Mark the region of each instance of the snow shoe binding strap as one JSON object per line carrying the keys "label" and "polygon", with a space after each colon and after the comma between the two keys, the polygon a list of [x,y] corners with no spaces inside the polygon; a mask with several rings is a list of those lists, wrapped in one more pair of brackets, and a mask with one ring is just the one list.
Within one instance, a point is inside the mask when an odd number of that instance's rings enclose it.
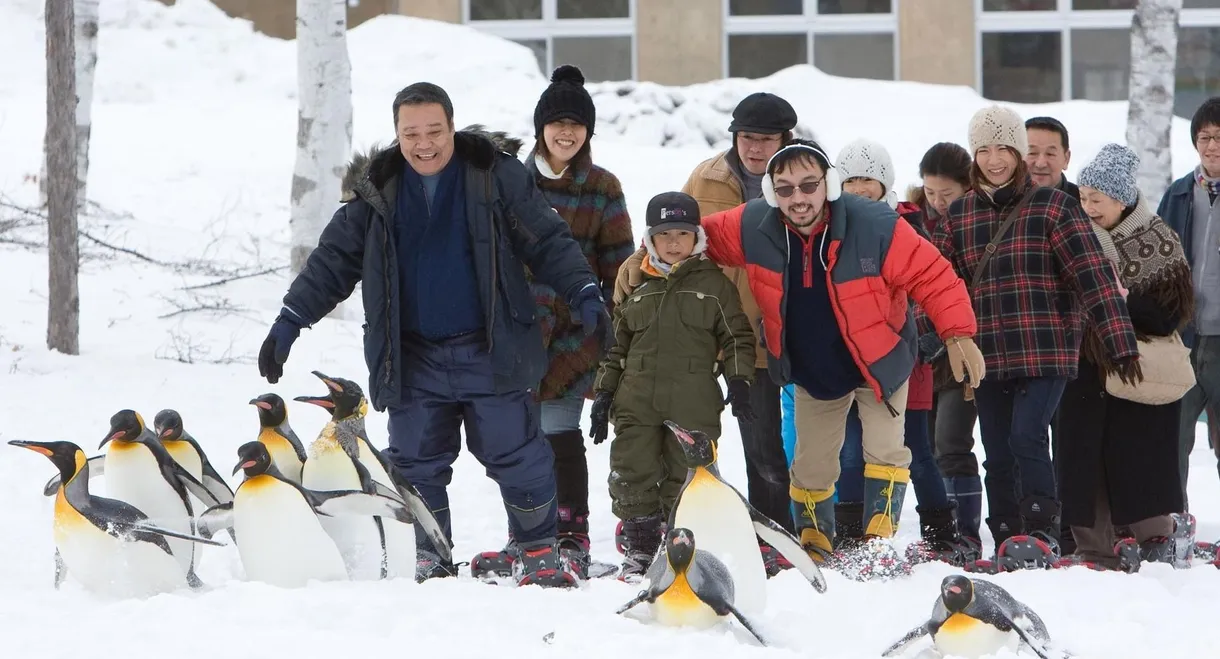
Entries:
{"label": "snow shoe binding strap", "polygon": [[482,552],[469,563],[472,576],[483,581],[495,581],[499,579],[512,579],[517,556],[508,549],[498,551]]}
{"label": "snow shoe binding strap", "polygon": [[1053,567],[1059,558],[1057,543],[1052,539],[1046,537],[1039,533],[1029,535],[1014,535],[1003,542],[998,549],[995,562],[1005,571],[1013,571],[1021,569],[1044,569]]}
{"label": "snow shoe binding strap", "polygon": [[571,587],[577,585],[577,578],[570,570],[570,566],[562,556],[554,541],[547,540],[531,543],[520,544],[513,572],[519,586],[534,585],[545,587]]}

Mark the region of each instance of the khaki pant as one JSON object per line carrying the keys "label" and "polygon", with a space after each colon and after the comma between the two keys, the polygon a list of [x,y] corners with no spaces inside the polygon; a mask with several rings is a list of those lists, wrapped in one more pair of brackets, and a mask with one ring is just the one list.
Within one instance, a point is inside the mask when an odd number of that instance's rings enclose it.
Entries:
{"label": "khaki pant", "polygon": [[909,383],[905,383],[890,397],[889,404],[900,414],[894,417],[884,402],[878,401],[872,389],[863,387],[840,399],[828,401],[814,399],[800,386],[795,387],[795,421],[797,440],[790,474],[792,486],[809,491],[831,491],[840,474],[839,455],[844,442],[847,415],[854,400],[857,404],[863,432],[863,449],[866,464],[907,468],[911,461],[911,454],[904,444],[905,421],[904,417]]}
{"label": "khaki pant", "polygon": [[[1117,537],[1112,523],[1106,479],[1104,473],[1098,476],[1098,486],[1095,493],[1094,514],[1094,522],[1091,527],[1075,526],[1070,527],[1077,546],[1076,554],[1101,565],[1113,569],[1118,568],[1120,562],[1115,552]],[[1151,538],[1159,536],[1172,537],[1175,530],[1175,521],[1168,515],[1161,515],[1134,522],[1128,525],[1137,543],[1141,544]]]}

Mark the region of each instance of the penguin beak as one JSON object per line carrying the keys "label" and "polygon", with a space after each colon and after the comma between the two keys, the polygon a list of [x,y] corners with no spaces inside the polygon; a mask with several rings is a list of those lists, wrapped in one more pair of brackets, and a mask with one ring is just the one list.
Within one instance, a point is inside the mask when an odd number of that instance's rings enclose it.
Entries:
{"label": "penguin beak", "polygon": [[323,381],[329,389],[338,393],[343,393],[343,387],[324,374],[318,371],[311,371],[314,375]]}
{"label": "penguin beak", "polygon": [[677,438],[687,445],[694,446],[696,442],[690,433],[675,423],[667,420],[664,423],[673,433]]}
{"label": "penguin beak", "polygon": [[106,437],[99,445],[99,449],[103,448],[106,444],[113,440],[116,440],[120,438],[124,435],[124,431],[118,431]]}
{"label": "penguin beak", "polygon": [[53,451],[45,446],[37,442],[33,442],[17,440],[13,440],[8,442],[9,445],[25,448],[36,452],[48,457],[53,456]]}
{"label": "penguin beak", "polygon": [[163,439],[167,437],[172,433],[172,429],[165,429],[160,432],[159,437]]}
{"label": "penguin beak", "polygon": [[237,471],[255,466],[256,462],[255,460],[247,460],[237,464],[232,471],[232,475],[236,475]]}
{"label": "penguin beak", "polygon": [[292,399],[295,401],[308,403],[332,410],[335,406],[334,402],[327,396],[299,396]]}
{"label": "penguin beak", "polygon": [[270,403],[256,399],[250,399],[249,404],[256,406],[264,410],[271,410],[272,406]]}

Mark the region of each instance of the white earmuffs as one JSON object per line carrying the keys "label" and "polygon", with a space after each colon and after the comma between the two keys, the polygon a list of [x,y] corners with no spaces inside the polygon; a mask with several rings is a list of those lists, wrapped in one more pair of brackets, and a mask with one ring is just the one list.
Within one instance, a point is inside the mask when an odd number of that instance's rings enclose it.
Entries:
{"label": "white earmuffs", "polygon": [[774,185],[770,174],[771,164],[779,154],[791,149],[803,149],[817,155],[826,166],[826,173],[823,181],[826,191],[826,200],[832,202],[839,198],[842,186],[838,172],[824,152],[817,148],[803,144],[796,143],[786,146],[777,151],[768,161],[767,169],[768,173],[762,177],[761,186],[764,198],[771,207],[778,208],[778,202],[774,189]]}

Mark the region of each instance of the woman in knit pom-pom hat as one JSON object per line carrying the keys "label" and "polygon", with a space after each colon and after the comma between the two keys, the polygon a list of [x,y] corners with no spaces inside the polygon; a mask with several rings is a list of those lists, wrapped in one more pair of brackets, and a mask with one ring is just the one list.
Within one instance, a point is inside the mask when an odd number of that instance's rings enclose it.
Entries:
{"label": "woman in knit pom-pom hat", "polygon": [[1048,427],[1067,382],[1076,378],[1080,344],[1079,328],[1086,313],[1103,343],[1109,365],[1126,381],[1139,379],[1137,341],[1110,265],[1081,207],[1059,190],[1034,185],[1026,167],[1027,137],[1023,119],[1012,109],[992,105],[977,112],[969,124],[969,145],[975,159],[971,174],[973,190],[950,206],[947,221],[938,223],[933,240],[968,284],[979,324],[979,344],[988,365],[988,377],[974,390],[985,457],[984,465],[990,527],[997,550],[996,561],[979,562],[974,569],[1014,569],[1021,566],[1045,566],[1058,559],[1060,511],[1049,447]]}
{"label": "woman in knit pom-pom hat", "polygon": [[[1066,386],[1060,410],[1061,443],[1057,457],[1061,473],[1068,476],[1060,484],[1064,521],[1070,525],[1078,546],[1071,562],[1104,569],[1137,570],[1141,561],[1168,563],[1188,568],[1194,544],[1194,519],[1179,513],[1185,508],[1180,483],[1177,438],[1179,432],[1181,399],[1158,405],[1144,404],[1106,394],[1105,373],[1113,368],[1100,336],[1089,326],[1085,330],[1078,377]],[[1137,155],[1124,145],[1108,144],[1078,175],[1082,204],[1103,249],[1127,292],[1126,302],[1137,335],[1151,337],[1170,336],[1192,317],[1194,306],[1193,278],[1181,243],[1175,232],[1150,210],[1136,184]],[[1117,545],[1113,525],[1129,525],[1135,537]]]}

